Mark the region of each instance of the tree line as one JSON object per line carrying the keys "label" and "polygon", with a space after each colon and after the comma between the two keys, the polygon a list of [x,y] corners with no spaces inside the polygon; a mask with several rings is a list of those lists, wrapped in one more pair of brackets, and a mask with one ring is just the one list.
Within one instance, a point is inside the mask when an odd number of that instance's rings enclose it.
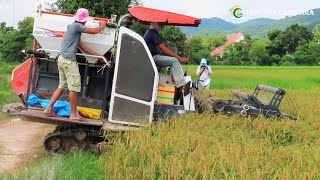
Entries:
{"label": "tree line", "polygon": [[21,51],[21,50],[26,49],[31,49],[32,47],[32,43],[33,39],[31,35],[33,27],[33,19],[32,17],[28,17],[18,23],[18,27],[19,28],[15,29],[12,27],[7,27],[5,22],[0,23],[0,59],[1,61],[10,62],[20,62],[24,60],[25,56]]}
{"label": "tree line", "polygon": [[226,47],[224,55],[222,59],[221,58],[221,63],[232,65],[263,65],[267,66],[278,65],[319,65],[320,61],[320,37],[319,39],[320,31],[320,25],[316,26],[313,31],[304,26],[298,24],[294,24],[289,27],[283,31],[276,29],[269,31],[266,39],[258,38],[252,38],[249,36],[245,36],[245,39],[242,41]]}

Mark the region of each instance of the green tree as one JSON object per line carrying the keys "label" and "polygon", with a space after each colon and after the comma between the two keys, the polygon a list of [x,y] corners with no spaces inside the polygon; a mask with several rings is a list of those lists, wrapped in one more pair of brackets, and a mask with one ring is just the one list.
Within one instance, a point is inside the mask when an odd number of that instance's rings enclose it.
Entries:
{"label": "green tree", "polygon": [[55,11],[72,14],[75,14],[78,8],[85,8],[89,10],[91,16],[102,17],[111,17],[111,14],[115,14],[119,17],[124,14],[128,13],[128,8],[130,5],[134,5],[141,4],[139,1],[135,0],[131,1],[125,0],[92,0],[88,1],[78,0],[57,0],[55,3],[51,4],[50,11]]}
{"label": "green tree", "polygon": [[19,22],[18,23],[18,27],[19,33],[23,35],[26,38],[24,43],[25,43],[24,45],[25,49],[32,49],[32,45],[33,39],[31,36],[31,35],[33,31],[34,19],[33,17],[28,17],[23,20]]}
{"label": "green tree", "polygon": [[273,55],[269,56],[270,57],[268,62],[269,62],[270,65],[274,65],[276,64],[280,65],[281,64],[282,66],[281,61],[284,61],[282,62],[285,66],[286,65],[290,63],[286,61],[288,60],[287,56],[284,56],[283,59],[280,55],[276,54],[271,54]]}
{"label": "green tree", "polygon": [[[276,64],[279,64],[283,66],[289,66],[296,65],[295,61],[294,60],[294,56],[289,54],[284,55],[282,58],[280,56],[276,55],[277,56],[272,56],[271,59],[273,62],[279,62]],[[276,59],[279,57],[280,59]]]}
{"label": "green tree", "polygon": [[[204,48],[203,42],[203,38],[199,36],[195,36],[188,40],[187,47],[187,49],[186,56],[189,57],[189,63],[192,64],[198,64],[200,62],[201,58],[204,58],[204,52],[205,46]],[[205,54],[207,57],[208,55],[209,54]]]}
{"label": "green tree", "polygon": [[268,38],[270,41],[269,45],[267,46],[270,56],[274,55],[272,54],[277,54],[281,56],[281,57],[286,54],[293,54],[298,46],[302,43],[307,43],[311,41],[313,37],[312,31],[307,28],[307,27],[297,24],[293,24],[284,31],[282,31],[278,29],[273,30],[268,32]]}
{"label": "green tree", "polygon": [[224,44],[227,40],[227,38],[225,34],[220,34],[216,36],[214,35],[210,35],[206,37],[203,38],[203,44],[210,52],[216,48]]}
{"label": "green tree", "polygon": [[269,54],[266,48],[269,42],[263,39],[257,39],[253,41],[248,53],[249,53],[249,58],[251,62],[251,64],[258,65],[272,65],[272,62],[269,62]]}
{"label": "green tree", "polygon": [[223,60],[225,64],[230,65],[250,65],[251,63],[249,60],[249,48],[248,44],[244,41],[243,41],[230,45],[226,46],[224,52]]}
{"label": "green tree", "polygon": [[286,53],[285,46],[284,42],[282,41],[283,37],[283,33],[282,31],[278,29],[276,29],[269,31],[267,34],[267,36],[270,41],[266,48],[269,52],[270,57],[271,56],[275,54],[282,56],[283,55]]}
{"label": "green tree", "polygon": [[142,24],[138,22],[133,22],[133,23],[129,28],[143,37],[146,31],[148,30],[149,26],[144,24]]}
{"label": "green tree", "polygon": [[319,44],[315,42],[310,42],[310,43],[302,45],[298,47],[295,53],[295,60],[296,64],[303,65],[316,65],[320,63],[320,44]]}
{"label": "green tree", "polygon": [[317,44],[320,44],[320,24],[317,24],[313,30],[314,38],[315,41],[319,43]]}
{"label": "green tree", "polygon": [[160,34],[167,47],[176,48],[177,48],[178,53],[182,55],[185,55],[185,48],[186,40],[186,36],[181,30],[179,27],[171,26],[164,26],[164,27],[160,32]]}
{"label": "green tree", "polygon": [[292,53],[294,53],[296,49],[300,44],[300,42],[306,41],[304,42],[309,42],[312,40],[313,36],[312,31],[307,28],[307,27],[297,24],[293,24],[284,31],[282,38],[282,40],[286,46],[286,51],[291,54]]}
{"label": "green tree", "polygon": [[[25,55],[21,53],[21,50],[26,49],[30,49],[32,45],[32,39],[30,35],[32,32],[33,23],[33,19],[32,17],[28,17],[18,23],[18,29],[14,29],[6,32],[6,34],[4,34],[2,38],[2,42],[0,45],[0,53],[4,61],[9,61],[7,62],[14,61],[23,61],[25,57]],[[1,30],[2,32],[3,28],[3,26]]]}
{"label": "green tree", "polygon": [[9,32],[13,30],[13,27],[7,27],[5,22],[1,22],[0,25],[0,35],[4,35]]}
{"label": "green tree", "polygon": [[6,27],[6,23],[5,22],[1,22],[3,23],[0,23],[0,45],[3,44],[4,39],[7,34],[13,30],[13,27]]}

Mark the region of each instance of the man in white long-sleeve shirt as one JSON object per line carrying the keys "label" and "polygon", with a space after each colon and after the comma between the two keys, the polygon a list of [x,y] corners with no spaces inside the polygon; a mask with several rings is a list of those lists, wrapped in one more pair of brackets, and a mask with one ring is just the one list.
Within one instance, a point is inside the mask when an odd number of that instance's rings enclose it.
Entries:
{"label": "man in white long-sleeve shirt", "polygon": [[210,80],[211,82],[210,76],[212,75],[212,71],[210,66],[207,65],[207,60],[204,58],[202,58],[202,59],[199,66],[197,68],[197,74],[199,77],[199,81],[200,83],[204,88],[209,89],[210,87]]}

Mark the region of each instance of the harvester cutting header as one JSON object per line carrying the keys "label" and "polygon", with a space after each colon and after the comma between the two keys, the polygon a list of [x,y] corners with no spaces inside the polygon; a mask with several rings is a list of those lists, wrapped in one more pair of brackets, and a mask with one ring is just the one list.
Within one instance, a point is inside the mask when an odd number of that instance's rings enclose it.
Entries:
{"label": "harvester cutting header", "polygon": [[[44,142],[46,150],[56,152],[67,151],[75,147],[89,147],[102,140],[102,130],[113,131],[122,131],[131,130],[154,122],[162,118],[168,118],[189,112],[201,112],[205,109],[201,107],[201,98],[195,100],[194,94],[202,94],[197,91],[198,87],[192,81],[191,76],[183,77],[187,83],[182,92],[176,89],[171,77],[167,75],[160,74],[148,47],[143,38],[138,34],[127,28],[134,20],[146,24],[157,22],[168,25],[191,26],[197,27],[200,23],[201,19],[174,13],[142,7],[134,7],[127,9],[129,13],[120,17],[117,23],[114,16],[110,19],[95,18],[84,25],[88,28],[95,28],[99,26],[99,20],[104,20],[108,22],[106,27],[99,33],[94,35],[83,33],[81,40],[87,46],[103,56],[97,56],[89,55],[80,50],[77,54],[77,61],[81,78],[81,90],[78,94],[77,111],[86,119],[78,120],[69,119],[65,111],[70,107],[63,102],[68,101],[68,95],[65,91],[52,109],[60,116],[53,117],[44,115],[43,111],[59,83],[59,75],[56,61],[60,53],[61,42],[68,25],[74,21],[74,15],[42,11],[39,9],[34,22],[33,34],[37,45],[32,49],[24,52],[35,55],[13,70],[11,84],[14,91],[24,104],[23,110],[16,113],[23,120],[58,125],[55,131],[47,135]],[[213,112],[224,112],[228,114],[239,113],[244,116],[254,116],[263,115],[267,117],[275,117],[286,116],[293,119],[295,118],[281,112],[278,108],[285,93],[281,89],[258,85],[252,95],[236,92],[235,94],[240,100],[207,99],[210,105],[209,109]],[[264,104],[257,98],[260,91],[272,92],[274,96],[269,104]]]}

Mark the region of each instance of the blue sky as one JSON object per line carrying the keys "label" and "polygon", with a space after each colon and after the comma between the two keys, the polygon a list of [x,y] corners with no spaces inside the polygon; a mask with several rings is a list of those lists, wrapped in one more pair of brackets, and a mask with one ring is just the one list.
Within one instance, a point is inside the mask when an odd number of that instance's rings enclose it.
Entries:
{"label": "blue sky", "polygon": [[[230,0],[140,0],[147,7],[160,9],[188,15],[200,18],[218,17],[235,23],[239,23],[250,19],[263,17],[277,19],[282,18],[287,15],[291,15],[293,11],[300,11],[308,9],[320,8],[320,0],[236,0],[238,1]],[[7,22],[7,25],[11,25],[16,24],[26,16],[34,16],[36,10],[37,4],[47,2],[53,2],[56,0],[0,0],[0,22]],[[244,16],[239,19],[235,18],[230,15],[230,9],[235,5],[239,5],[244,12]]]}

